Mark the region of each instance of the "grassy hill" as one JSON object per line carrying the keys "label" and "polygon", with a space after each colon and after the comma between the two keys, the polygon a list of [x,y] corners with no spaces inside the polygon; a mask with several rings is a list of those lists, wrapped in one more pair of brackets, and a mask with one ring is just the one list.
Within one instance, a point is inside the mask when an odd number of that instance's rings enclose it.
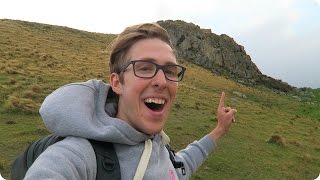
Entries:
{"label": "grassy hill", "polygon": [[[227,98],[226,105],[238,108],[237,121],[219,144],[217,149],[193,177],[193,179],[314,179],[320,174],[320,89],[304,89],[297,94],[276,93],[269,89],[262,87],[247,87],[222,77],[216,76],[200,67],[193,64],[184,63],[187,69],[184,81],[179,84],[177,100],[169,118],[166,128],[166,132],[170,137],[175,149],[181,149],[191,142],[200,138],[215,127],[216,121],[214,114],[222,91],[226,92]],[[0,172],[5,178],[9,177],[9,167],[12,160],[31,142],[48,133],[44,126],[38,113],[39,106],[45,97],[55,89],[67,83],[92,79],[102,79],[108,83],[108,77],[107,46],[116,35],[85,32],[65,27],[54,26],[20,21],[0,20],[0,167]]]}

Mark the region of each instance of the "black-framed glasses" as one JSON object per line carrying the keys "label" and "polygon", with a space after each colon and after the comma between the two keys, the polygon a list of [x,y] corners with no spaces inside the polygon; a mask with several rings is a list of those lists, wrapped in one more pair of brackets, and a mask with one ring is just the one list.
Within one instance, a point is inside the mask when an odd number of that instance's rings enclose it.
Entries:
{"label": "black-framed glasses", "polygon": [[133,66],[134,75],[138,77],[143,78],[149,79],[154,77],[160,69],[163,71],[166,79],[171,81],[178,82],[182,80],[186,69],[185,67],[179,65],[171,64],[160,65],[148,60],[132,60],[120,70],[120,72],[124,72],[128,67],[131,63]]}

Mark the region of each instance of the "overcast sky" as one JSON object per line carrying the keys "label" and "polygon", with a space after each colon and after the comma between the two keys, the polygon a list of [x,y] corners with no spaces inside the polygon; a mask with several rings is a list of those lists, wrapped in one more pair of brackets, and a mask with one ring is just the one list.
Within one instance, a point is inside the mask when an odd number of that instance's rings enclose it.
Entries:
{"label": "overcast sky", "polygon": [[262,72],[262,73],[277,79],[287,82],[291,85],[298,87],[305,87],[320,88],[320,0],[200,0],[196,1],[192,0],[0,0],[0,19],[17,19],[42,23],[65,26],[88,31],[106,33],[119,33],[127,26],[144,22],[154,22],[160,20],[177,19],[196,24],[203,28],[210,28],[214,34],[227,34],[232,37],[239,44],[243,45],[247,53]]}

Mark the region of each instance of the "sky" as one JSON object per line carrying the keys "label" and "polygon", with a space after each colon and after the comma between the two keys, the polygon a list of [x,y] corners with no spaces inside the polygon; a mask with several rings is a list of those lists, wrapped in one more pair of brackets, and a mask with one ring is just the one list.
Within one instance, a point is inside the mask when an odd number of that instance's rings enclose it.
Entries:
{"label": "sky", "polygon": [[215,34],[226,34],[233,38],[238,44],[243,45],[247,53],[263,74],[283,81],[296,87],[303,87],[320,88],[320,43],[320,0],[196,0],[84,0],[0,0],[0,19],[15,19],[69,27],[92,32],[109,33],[118,34],[126,27],[134,24],[146,22],[155,22],[161,20],[181,20],[194,23],[202,28],[210,29]]}

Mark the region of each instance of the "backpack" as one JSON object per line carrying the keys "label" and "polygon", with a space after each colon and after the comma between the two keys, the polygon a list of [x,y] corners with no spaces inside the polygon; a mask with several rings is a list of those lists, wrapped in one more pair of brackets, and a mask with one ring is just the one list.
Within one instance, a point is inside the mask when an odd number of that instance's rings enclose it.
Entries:
{"label": "backpack", "polygon": [[[121,179],[120,167],[117,156],[112,143],[108,142],[99,141],[88,139],[92,146],[95,152],[97,165],[97,173],[96,178],[97,180],[104,179],[114,179],[116,180]],[[26,173],[33,163],[42,152],[46,150],[49,146],[55,143],[64,139],[64,137],[59,136],[51,134],[34,142],[28,146],[26,150],[17,157],[12,164],[11,168],[11,172],[10,179],[13,180],[22,180]],[[165,145],[169,153],[170,160],[172,161],[174,168],[181,168],[183,176],[185,174],[185,170],[183,162],[177,161],[174,160],[175,153],[169,145]]]}

